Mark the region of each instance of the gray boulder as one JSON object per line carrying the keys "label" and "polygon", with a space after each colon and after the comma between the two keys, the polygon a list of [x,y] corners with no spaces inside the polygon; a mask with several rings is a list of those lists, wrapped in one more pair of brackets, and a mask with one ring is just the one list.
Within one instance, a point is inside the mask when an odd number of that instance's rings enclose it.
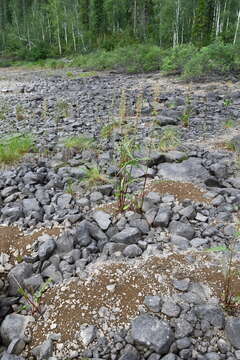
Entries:
{"label": "gray boulder", "polygon": [[169,231],[171,234],[181,236],[188,239],[189,240],[193,239],[195,232],[194,228],[189,224],[178,221],[172,221],[169,226]]}
{"label": "gray boulder", "polygon": [[41,211],[38,201],[34,198],[30,198],[28,199],[24,199],[23,202],[23,210],[26,215],[29,215],[29,213],[34,212],[39,212]]}
{"label": "gray boulder", "polygon": [[40,243],[38,250],[38,255],[40,260],[45,260],[49,258],[52,254],[56,247],[56,243],[54,239],[51,236],[47,235],[43,235],[42,237],[38,238],[38,240]]}
{"label": "gray boulder", "polygon": [[169,164],[171,163],[166,163],[159,165],[158,177],[159,176],[163,178],[163,179],[183,181],[204,181],[208,179],[209,175],[208,171],[204,168],[200,159],[194,158],[189,158],[189,159],[177,164],[175,163]]}
{"label": "gray boulder", "polygon": [[159,312],[160,312],[162,304],[162,300],[161,297],[157,296],[148,295],[150,296],[146,296],[144,300],[144,304],[150,311],[158,313]]}
{"label": "gray boulder", "polygon": [[17,314],[10,314],[5,317],[5,318],[2,323],[0,329],[0,334],[4,345],[7,346],[16,338],[25,339],[25,331],[30,322],[34,322],[34,318],[30,316],[25,316]]}
{"label": "gray boulder", "polygon": [[103,230],[107,230],[111,223],[111,219],[110,221],[111,216],[107,213],[101,210],[98,210],[93,213],[93,218],[97,223],[99,227]]}
{"label": "gray boulder", "polygon": [[167,322],[161,320],[148,314],[144,314],[139,316],[135,319],[132,322],[131,334],[134,341],[137,344],[143,345],[159,354],[166,354],[168,351],[171,345],[174,340],[174,336],[172,331],[170,327]]}
{"label": "gray boulder", "polygon": [[142,252],[141,248],[138,245],[134,244],[130,244],[132,245],[128,245],[123,251],[123,255],[126,257],[130,258],[134,258],[140,256],[141,256]]}
{"label": "gray boulder", "polygon": [[141,234],[138,228],[133,227],[129,227],[114,235],[111,239],[112,242],[118,242],[126,244],[133,244],[140,240]]}
{"label": "gray boulder", "polygon": [[226,321],[225,332],[227,337],[229,341],[233,347],[239,350],[240,348],[240,318],[234,317],[228,317]]}
{"label": "gray boulder", "polygon": [[224,327],[224,314],[220,307],[213,305],[204,304],[202,305],[195,306],[194,310],[197,317],[201,320],[206,320],[212,325],[221,329]]}
{"label": "gray boulder", "polygon": [[168,208],[160,207],[156,216],[153,223],[153,226],[167,227],[170,221],[171,217],[171,210]]}
{"label": "gray boulder", "polygon": [[74,238],[70,231],[65,231],[57,240],[56,244],[57,246],[56,251],[61,254],[63,253],[67,253],[71,251],[74,247]]}
{"label": "gray boulder", "polygon": [[28,263],[23,262],[19,264],[18,264],[10,271],[8,275],[9,287],[8,292],[10,296],[18,295],[20,294],[18,292],[19,288],[23,286],[24,280],[32,276],[33,272],[33,270],[32,265]]}

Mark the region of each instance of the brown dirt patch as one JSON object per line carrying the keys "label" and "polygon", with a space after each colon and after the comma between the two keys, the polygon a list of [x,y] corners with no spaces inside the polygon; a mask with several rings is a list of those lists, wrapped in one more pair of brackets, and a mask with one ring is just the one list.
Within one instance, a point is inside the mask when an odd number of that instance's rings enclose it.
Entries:
{"label": "brown dirt patch", "polygon": [[[73,341],[77,343],[80,349],[85,348],[80,341],[79,331],[82,324],[95,324],[101,333],[106,334],[110,327],[112,331],[117,328],[127,326],[131,320],[138,315],[146,295],[170,295],[178,290],[173,289],[172,280],[177,278],[182,279],[187,277],[194,282],[207,283],[215,296],[221,297],[224,282],[220,262],[215,261],[214,265],[209,262],[212,258],[213,254],[199,254],[195,253],[190,256],[195,257],[195,261],[189,260],[189,257],[179,254],[137,260],[127,263],[123,262],[93,265],[90,280],[71,279],[68,284],[62,284],[54,287],[45,294],[43,301],[47,306],[46,319],[37,321],[33,329],[34,337],[31,348],[43,342],[49,333],[56,332],[61,334],[61,341],[67,354],[68,348]],[[233,294],[237,296],[240,292],[239,275],[233,281]],[[114,291],[109,291],[107,286],[112,284],[116,285]]]}
{"label": "brown dirt patch", "polygon": [[6,253],[12,256],[18,249],[18,255],[26,255],[28,252],[28,245],[30,245],[39,237],[44,234],[48,234],[52,236],[58,236],[61,230],[60,228],[44,229],[39,230],[28,235],[24,234],[18,227],[0,226],[0,252]]}
{"label": "brown dirt patch", "polygon": [[198,202],[210,203],[210,200],[203,196],[207,193],[206,192],[198,187],[190,183],[186,183],[174,181],[161,181],[157,182],[153,182],[148,188],[149,191],[157,192],[162,195],[169,194],[173,195],[180,201],[186,200],[187,199],[192,200]]}

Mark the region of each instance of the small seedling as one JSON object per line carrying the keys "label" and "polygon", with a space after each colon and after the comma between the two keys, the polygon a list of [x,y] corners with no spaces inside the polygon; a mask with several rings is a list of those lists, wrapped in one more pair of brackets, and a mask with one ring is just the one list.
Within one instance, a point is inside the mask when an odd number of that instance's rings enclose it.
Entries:
{"label": "small seedling", "polygon": [[216,252],[222,252],[224,256],[223,260],[222,271],[224,278],[224,283],[222,291],[223,293],[223,303],[226,308],[226,309],[230,310],[236,306],[239,302],[239,296],[236,297],[233,292],[233,288],[234,280],[235,276],[239,273],[235,270],[234,265],[234,257],[238,251],[237,246],[237,241],[240,235],[239,231],[235,235],[234,239],[230,245],[228,246],[222,246],[211,248],[207,251]]}
{"label": "small seedling", "polygon": [[232,105],[233,101],[231,100],[233,99],[228,98],[224,99],[223,103],[224,107],[230,107],[228,106]]}
{"label": "small seedling", "polygon": [[28,308],[25,304],[24,307],[24,308],[28,310],[30,307],[32,314],[37,313],[41,316],[43,315],[41,308],[41,300],[44,293],[49,287],[52,282],[53,281],[49,278],[40,288],[40,289],[33,294],[28,291],[21,286],[15,276],[13,275],[15,281],[19,287],[18,289],[18,293],[25,299],[29,306]]}
{"label": "small seedling", "polygon": [[182,121],[182,125],[185,127],[189,127],[190,121],[191,111],[188,109],[186,109],[182,115],[181,120]]}

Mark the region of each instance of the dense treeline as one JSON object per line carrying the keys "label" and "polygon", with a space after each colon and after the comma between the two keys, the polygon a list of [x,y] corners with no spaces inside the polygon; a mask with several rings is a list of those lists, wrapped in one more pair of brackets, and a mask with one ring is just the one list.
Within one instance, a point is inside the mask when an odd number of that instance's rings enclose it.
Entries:
{"label": "dense treeline", "polygon": [[199,47],[205,46],[219,38],[226,43],[236,44],[240,42],[240,5],[239,0],[0,0],[0,52],[7,54],[15,54],[24,58],[34,59],[66,54],[79,53],[85,53],[97,48],[109,50],[119,46],[142,43],[154,44],[164,48],[185,44],[192,43]]}

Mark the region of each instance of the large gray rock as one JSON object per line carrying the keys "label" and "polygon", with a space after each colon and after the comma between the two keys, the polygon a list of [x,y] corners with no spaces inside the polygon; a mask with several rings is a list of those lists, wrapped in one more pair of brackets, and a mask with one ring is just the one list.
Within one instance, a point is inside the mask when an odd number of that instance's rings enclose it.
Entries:
{"label": "large gray rock", "polygon": [[194,228],[189,224],[184,223],[179,221],[172,221],[169,226],[169,231],[171,234],[181,236],[188,239],[189,240],[193,239],[195,232]]}
{"label": "large gray rock", "polygon": [[65,231],[58,239],[56,243],[57,245],[56,251],[61,254],[63,253],[67,253],[71,251],[74,247],[74,238],[70,231]]}
{"label": "large gray rock", "polygon": [[123,255],[126,257],[130,258],[134,258],[140,256],[141,256],[142,252],[141,248],[138,245],[134,244],[130,244],[132,245],[128,245],[123,251]]}
{"label": "large gray rock", "polygon": [[191,324],[187,321],[183,319],[178,319],[175,324],[175,336],[178,340],[178,338],[182,338],[189,335],[193,332],[193,328]]}
{"label": "large gray rock", "polygon": [[226,321],[225,332],[228,339],[232,346],[237,349],[240,349],[240,317],[228,317]]}
{"label": "large gray rock", "polygon": [[201,320],[206,320],[212,325],[221,329],[224,327],[224,314],[220,307],[213,305],[204,304],[202,305],[195,306],[194,310],[197,317]]}
{"label": "large gray rock", "polygon": [[111,223],[111,219],[110,221],[111,216],[107,213],[101,210],[96,210],[93,214],[93,218],[97,223],[99,227],[103,230],[107,230]]}
{"label": "large gray rock", "polygon": [[30,322],[34,322],[34,318],[30,316],[25,316],[17,314],[11,314],[6,316],[1,325],[0,330],[0,334],[4,345],[7,346],[11,343],[14,338],[19,338],[24,340],[25,338],[25,331]]}
{"label": "large gray rock", "polygon": [[127,244],[133,244],[140,240],[141,234],[138,228],[130,227],[129,227],[114,235],[111,239],[112,242],[117,242]]}
{"label": "large gray rock", "polygon": [[1,209],[1,211],[3,220],[9,220],[11,223],[16,221],[23,216],[23,211],[21,206],[20,205],[16,205],[12,206],[8,205]]}
{"label": "large gray rock", "polygon": [[131,332],[133,340],[138,344],[143,345],[159,354],[166,354],[168,351],[171,345],[174,340],[174,336],[172,331],[170,327],[167,322],[161,320],[148,314],[144,314],[139,316],[132,321],[132,325]]}
{"label": "large gray rock", "polygon": [[45,260],[49,258],[52,254],[56,247],[56,243],[54,239],[51,236],[47,235],[43,235],[42,237],[38,238],[38,240],[40,243],[38,250],[38,255],[40,260]]}
{"label": "large gray rock", "polygon": [[41,209],[40,208],[38,201],[34,198],[30,198],[28,199],[24,199],[23,202],[23,210],[26,215],[28,215],[32,212],[40,212]]}
{"label": "large gray rock", "polygon": [[159,165],[159,167],[158,176],[159,176],[165,179],[171,180],[186,181],[204,181],[208,179],[209,175],[208,171],[204,168],[200,159],[194,158],[190,158],[187,160],[185,160],[181,163],[166,163]]}
{"label": "large gray rock", "polygon": [[153,226],[167,227],[170,221],[171,217],[171,210],[168,208],[160,207],[156,216],[153,223]]}
{"label": "large gray rock", "polygon": [[58,197],[57,202],[57,206],[61,209],[66,209],[70,208],[72,199],[72,195],[70,194],[62,194],[62,195]]}
{"label": "large gray rock", "polygon": [[19,264],[18,264],[10,271],[8,275],[9,287],[8,292],[10,296],[19,295],[18,291],[20,287],[22,287],[24,283],[24,280],[32,276],[33,272],[32,265],[28,263],[23,262]]}

